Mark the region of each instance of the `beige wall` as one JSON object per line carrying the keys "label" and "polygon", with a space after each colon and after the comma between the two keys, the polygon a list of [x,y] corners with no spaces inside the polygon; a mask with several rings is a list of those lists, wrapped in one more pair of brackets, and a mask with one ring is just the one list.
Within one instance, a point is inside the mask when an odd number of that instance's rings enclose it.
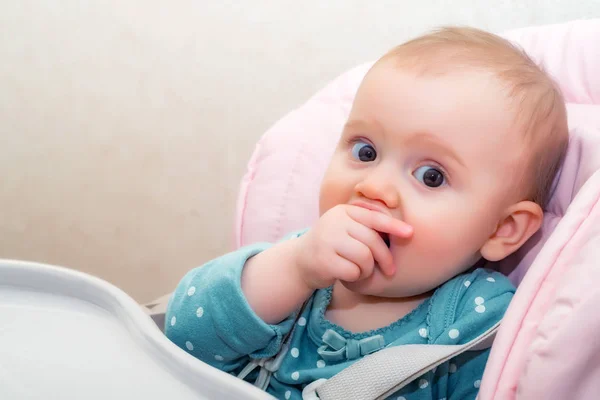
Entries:
{"label": "beige wall", "polygon": [[463,23],[499,32],[503,29],[600,15],[600,5],[596,0],[578,1],[406,1],[233,1],[183,0],[171,2],[152,0],[38,0],[0,1],[0,257],[33,260],[68,266],[98,275],[119,286],[142,302],[170,290],[187,270],[229,249],[237,186],[256,139],[280,116],[300,103],[329,80],[353,65],[373,58],[403,40],[438,24]]}

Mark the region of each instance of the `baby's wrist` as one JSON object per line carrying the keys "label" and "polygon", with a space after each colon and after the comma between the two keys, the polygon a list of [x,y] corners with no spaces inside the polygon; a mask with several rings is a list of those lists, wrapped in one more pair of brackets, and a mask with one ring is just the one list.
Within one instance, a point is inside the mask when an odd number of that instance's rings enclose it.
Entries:
{"label": "baby's wrist", "polygon": [[332,285],[335,279],[331,278],[331,279],[322,276],[317,269],[318,268],[314,262],[311,263],[310,257],[306,257],[308,264],[297,265],[297,273],[299,274],[299,278],[303,286],[308,290],[313,291],[325,288]]}
{"label": "baby's wrist", "polygon": [[305,237],[301,236],[290,241],[292,254],[293,254],[292,259],[294,262],[290,263],[291,269],[290,273],[294,276],[301,288],[311,292],[318,289],[311,284],[310,271],[310,266],[308,262],[310,257],[307,255],[305,243]]}

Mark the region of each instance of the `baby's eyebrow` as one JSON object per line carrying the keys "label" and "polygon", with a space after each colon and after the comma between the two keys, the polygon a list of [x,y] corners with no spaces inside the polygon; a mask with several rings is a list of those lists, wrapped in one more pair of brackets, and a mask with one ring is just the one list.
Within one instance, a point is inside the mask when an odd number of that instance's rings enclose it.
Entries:
{"label": "baby's eyebrow", "polygon": [[463,167],[467,167],[464,162],[452,148],[450,145],[435,135],[427,132],[417,132],[410,135],[403,140],[403,145],[408,147],[411,146],[422,146],[426,145],[428,149],[433,150],[441,154],[454,160]]}
{"label": "baby's eyebrow", "polygon": [[349,119],[344,126],[344,130],[350,129],[361,130],[374,127],[378,130],[383,131],[382,126],[377,120],[373,119],[367,119],[369,120],[361,119]]}
{"label": "baby's eyebrow", "polygon": [[358,128],[363,126],[366,125],[363,121],[359,120],[349,120],[345,123],[344,128],[344,129],[353,128]]}

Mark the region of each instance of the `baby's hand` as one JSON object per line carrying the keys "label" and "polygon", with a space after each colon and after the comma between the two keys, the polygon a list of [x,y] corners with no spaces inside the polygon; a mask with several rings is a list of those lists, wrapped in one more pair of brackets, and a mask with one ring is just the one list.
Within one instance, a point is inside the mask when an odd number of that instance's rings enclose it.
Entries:
{"label": "baby's hand", "polygon": [[343,204],[336,206],[324,213],[314,227],[298,239],[297,265],[301,276],[305,283],[312,289],[318,289],[330,286],[337,280],[352,282],[367,278],[372,275],[376,261],[383,273],[390,276],[397,271],[390,251],[379,232],[395,236],[407,238],[412,235],[412,227],[404,222],[379,212],[356,206]]}

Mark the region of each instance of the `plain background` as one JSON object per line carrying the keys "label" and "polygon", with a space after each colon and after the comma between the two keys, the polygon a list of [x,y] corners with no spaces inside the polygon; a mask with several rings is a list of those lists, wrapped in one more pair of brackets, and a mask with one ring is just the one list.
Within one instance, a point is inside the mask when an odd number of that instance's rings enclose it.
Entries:
{"label": "plain background", "polygon": [[256,141],[269,126],[339,74],[360,63],[374,59],[388,49],[435,26],[452,24],[469,25],[497,32],[508,29],[600,16],[600,0],[492,1],[471,0],[323,1],[262,0],[232,1],[182,0],[169,2],[154,0],[0,0],[0,258],[26,259],[67,266],[97,275],[115,284],[141,302],[169,292],[186,271],[230,249],[238,185]]}

